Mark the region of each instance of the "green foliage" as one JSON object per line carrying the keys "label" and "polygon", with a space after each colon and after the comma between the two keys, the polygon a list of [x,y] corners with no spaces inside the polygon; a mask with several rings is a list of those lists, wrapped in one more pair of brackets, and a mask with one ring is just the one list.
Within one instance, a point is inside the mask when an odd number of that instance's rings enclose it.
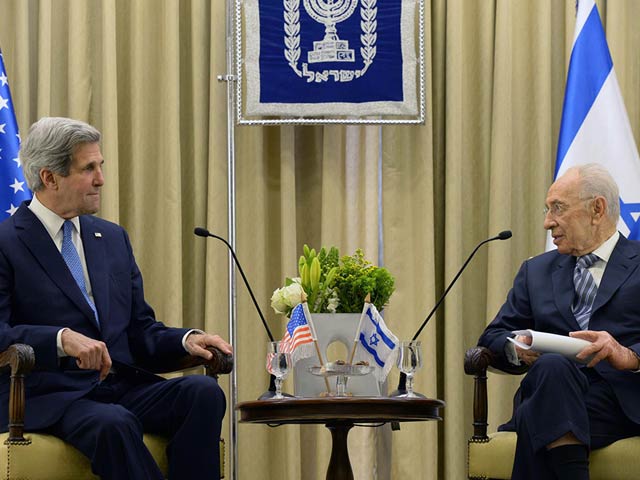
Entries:
{"label": "green foliage", "polygon": [[342,313],[354,313],[362,310],[364,300],[367,294],[371,294],[371,301],[378,310],[382,310],[389,300],[394,290],[394,278],[385,268],[375,266],[365,260],[362,249],[357,249],[354,256],[343,256],[337,269],[334,283],[331,285],[337,293],[339,300],[338,306],[336,311]]}
{"label": "green foliage", "polygon": [[313,313],[357,313],[362,311],[365,299],[368,294],[378,310],[383,310],[394,290],[394,279],[385,268],[375,266],[366,260],[361,249],[356,250],[355,255],[340,257],[338,248],[332,247],[328,250],[323,247],[319,252],[304,244],[303,253],[298,262],[299,278],[286,278],[284,286],[275,290],[271,298],[271,305],[276,313],[289,316],[295,306],[306,299],[309,309]]}

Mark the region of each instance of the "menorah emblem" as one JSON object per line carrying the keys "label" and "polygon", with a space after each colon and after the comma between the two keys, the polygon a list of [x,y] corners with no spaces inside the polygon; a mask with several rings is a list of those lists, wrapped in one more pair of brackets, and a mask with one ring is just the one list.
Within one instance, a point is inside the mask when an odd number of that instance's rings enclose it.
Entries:
{"label": "menorah emblem", "polygon": [[341,22],[349,18],[353,13],[358,3],[358,0],[304,0],[304,7],[308,14],[317,22],[325,25],[325,36],[323,40],[313,42],[314,47],[313,51],[308,52],[308,63],[331,62],[354,62],[355,58],[353,49],[349,49],[349,45],[347,40],[340,40],[337,34],[336,25]]}

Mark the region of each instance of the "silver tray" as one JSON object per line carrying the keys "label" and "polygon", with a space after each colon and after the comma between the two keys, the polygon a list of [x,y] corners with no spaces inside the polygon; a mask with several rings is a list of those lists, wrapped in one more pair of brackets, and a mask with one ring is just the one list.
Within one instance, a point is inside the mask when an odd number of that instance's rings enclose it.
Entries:
{"label": "silver tray", "polygon": [[368,365],[337,365],[313,366],[307,368],[312,375],[327,377],[334,376],[345,376],[349,377],[356,376],[363,376],[372,372],[375,367]]}

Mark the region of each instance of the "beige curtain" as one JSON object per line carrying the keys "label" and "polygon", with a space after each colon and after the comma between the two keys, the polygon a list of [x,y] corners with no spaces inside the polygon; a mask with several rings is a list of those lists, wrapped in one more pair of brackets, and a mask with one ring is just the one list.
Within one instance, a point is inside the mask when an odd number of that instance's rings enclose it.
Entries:
{"label": "beige curtain", "polygon": [[[462,358],[502,303],[520,262],[544,249],[541,208],[552,176],[567,65],[573,36],[575,0],[426,0],[426,37],[427,119],[423,126],[236,127],[237,252],[272,330],[280,337],[286,321],[270,312],[269,297],[287,275],[294,275],[302,245],[336,245],[346,254],[361,246],[370,260],[381,258],[395,276],[397,289],[386,312],[386,323],[402,338],[410,337],[477,242],[507,228],[513,230],[513,239],[488,245],[476,257],[422,336],[426,362],[416,381],[418,391],[447,401],[443,422],[403,424],[401,430],[355,428],[350,434],[350,452],[356,479],[419,478],[457,480],[466,477],[466,440],[471,434],[471,379],[463,375]],[[0,40],[21,132],[42,115],[72,116],[91,122],[103,132],[106,178],[101,215],[128,228],[144,276],[147,296],[159,318],[169,324],[197,327],[227,335],[227,251],[220,243],[193,237],[193,227],[200,225],[227,236],[227,91],[215,76],[226,72],[225,1],[217,0],[0,0]],[[330,452],[330,435],[324,427],[239,425],[239,478],[324,479]],[[635,19],[640,18],[640,1],[598,1],[632,127],[638,139],[640,124],[640,40]],[[266,337],[243,285],[238,283],[238,341],[235,346],[240,400],[254,400],[267,388],[267,378],[263,368]],[[518,380],[507,376],[490,377],[490,421],[492,430],[509,417],[512,395]],[[391,372],[389,386],[395,388],[398,372]],[[381,197],[378,188],[378,168],[382,171]],[[383,232],[383,250],[378,241],[378,229]],[[228,379],[220,379],[228,393]]]}

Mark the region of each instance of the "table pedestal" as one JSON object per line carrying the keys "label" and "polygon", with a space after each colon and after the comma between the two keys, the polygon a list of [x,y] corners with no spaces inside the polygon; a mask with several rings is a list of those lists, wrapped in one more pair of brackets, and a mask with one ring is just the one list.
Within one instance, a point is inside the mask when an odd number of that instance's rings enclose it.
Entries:
{"label": "table pedestal", "polygon": [[353,427],[353,423],[337,422],[330,422],[325,425],[331,431],[332,439],[332,450],[326,477],[327,480],[353,480],[354,478],[350,462],[347,445],[347,439],[349,430]]}
{"label": "table pedestal", "polygon": [[328,398],[287,398],[242,402],[235,407],[241,414],[240,422],[275,425],[296,424],[323,424],[330,430],[332,437],[332,450],[326,478],[330,480],[354,480],[347,445],[348,431],[357,423],[367,423],[410,422],[433,420],[441,420],[439,410],[445,406],[444,402],[438,399],[420,398],[356,397],[332,397]]}

